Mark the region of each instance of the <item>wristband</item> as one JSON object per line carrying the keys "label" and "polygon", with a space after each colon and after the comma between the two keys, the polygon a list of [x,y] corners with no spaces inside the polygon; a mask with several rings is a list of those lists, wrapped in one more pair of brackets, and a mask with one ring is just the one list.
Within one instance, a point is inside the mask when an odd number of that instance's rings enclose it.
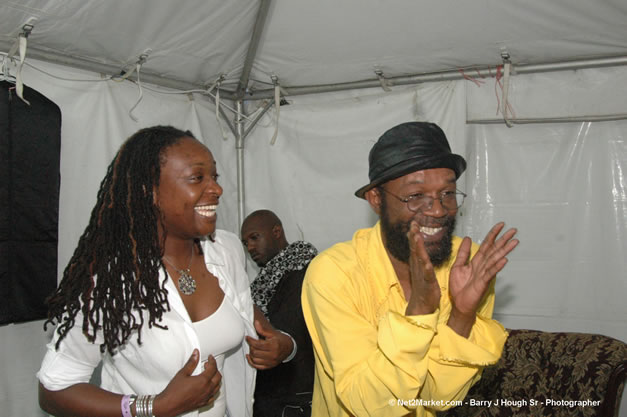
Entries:
{"label": "wristband", "polygon": [[122,397],[121,404],[121,408],[122,416],[125,417],[132,417],[131,411],[130,409],[132,405],[135,401],[137,397],[136,395],[125,395]]}
{"label": "wristband", "polygon": [[292,360],[295,356],[297,352],[297,344],[295,340],[289,333],[279,330],[282,333],[286,335],[291,339],[293,343],[293,347],[292,351],[289,356],[285,358],[282,362],[282,363],[286,363]]}

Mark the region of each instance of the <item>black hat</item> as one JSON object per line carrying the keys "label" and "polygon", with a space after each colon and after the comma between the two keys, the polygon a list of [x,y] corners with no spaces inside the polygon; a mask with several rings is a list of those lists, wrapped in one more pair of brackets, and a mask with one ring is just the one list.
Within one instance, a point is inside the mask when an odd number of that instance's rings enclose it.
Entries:
{"label": "black hat", "polygon": [[446,137],[440,127],[435,124],[426,122],[408,122],[396,126],[385,132],[378,140],[372,148],[369,154],[369,175],[370,183],[362,187],[355,192],[356,197],[364,198],[364,194],[372,188],[388,181],[416,171],[434,168],[449,168],[454,171],[457,179],[466,170],[466,162],[462,156],[452,153]]}

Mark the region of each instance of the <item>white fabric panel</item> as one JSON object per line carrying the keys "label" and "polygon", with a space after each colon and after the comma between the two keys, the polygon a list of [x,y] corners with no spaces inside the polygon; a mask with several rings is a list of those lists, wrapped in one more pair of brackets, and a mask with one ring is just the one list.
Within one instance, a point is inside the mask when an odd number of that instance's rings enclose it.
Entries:
{"label": "white fabric panel", "polygon": [[48,335],[42,331],[42,321],[35,321],[5,326],[0,327],[0,408],[2,416],[26,416],[39,417],[48,416],[38,407],[38,400],[37,387],[38,381],[35,375],[39,368],[45,352],[45,346],[50,339]]}
{"label": "white fabric panel", "polygon": [[[546,73],[511,75],[508,100],[513,109],[515,116],[510,113],[509,118],[547,118],[608,115],[615,114],[627,114],[627,96],[616,91],[622,86],[627,85],[627,69],[623,67],[601,68]],[[467,82],[467,117],[469,121],[502,118],[498,103],[502,100],[502,89],[497,85],[495,78],[476,78],[480,85]],[[473,76],[473,72],[468,72],[467,76]]]}
{"label": "white fabric panel", "polygon": [[280,107],[279,136],[274,146],[269,144],[274,131],[274,111],[268,112],[263,122],[245,142],[246,214],[261,208],[272,209],[281,218],[289,241],[304,239],[311,242],[321,251],[337,242],[350,239],[355,230],[372,225],[377,218],[366,201],[353,196],[354,191],[368,182],[368,152],[382,133],[396,124],[413,120],[433,120],[440,124],[450,139],[454,151],[464,154],[464,90],[462,82],[444,82],[403,89],[388,94],[377,88],[357,95],[339,93],[290,99],[290,105]]}
{"label": "white fabric panel", "polygon": [[433,0],[414,1],[410,0],[381,1],[377,0],[310,1],[296,0],[274,0],[262,40],[252,78],[269,82],[269,74],[277,74],[285,85],[310,85],[345,82],[375,78],[374,71],[380,68],[388,77],[483,65],[501,64],[501,48],[508,50],[514,63],[540,63],[589,57],[625,54],[627,8],[623,0],[592,2],[585,0],[528,0],[523,2],[491,0],[466,2]]}
{"label": "white fabric panel", "polygon": [[627,184],[624,179],[627,168],[627,121],[615,122],[517,126],[511,129],[501,126],[478,126],[469,128],[470,155],[467,176],[467,190],[471,198],[463,210],[463,230],[471,236],[478,236],[499,220],[519,229],[520,245],[511,256],[509,263],[496,284],[497,298],[495,310],[506,326],[531,328],[555,331],[579,331],[605,334],[627,341],[627,304],[625,300],[627,288]]}
{"label": "white fabric panel", "polygon": [[[626,55],[627,51],[627,5],[624,0],[591,1],[587,0],[463,1],[421,0],[346,0],[338,1],[272,0],[270,4],[251,75],[254,87],[267,88],[272,74],[276,74],[284,86],[330,84],[375,78],[374,70],[380,69],[389,77],[487,65],[501,64],[501,48],[510,52],[513,63],[544,63],[594,57]],[[199,85],[210,83],[222,72],[233,82],[240,78],[261,0],[209,0],[176,2],[168,0],[63,0],[0,1],[0,43],[12,44],[26,21],[32,17],[37,19],[28,43],[40,50],[120,67],[134,64],[142,53],[152,49],[144,68],[154,74]]]}
{"label": "white fabric panel", "polygon": [[255,21],[259,6],[257,2],[239,0],[226,3],[220,0],[209,0],[186,2],[174,2],[167,0],[144,0],[129,2],[121,0],[102,2],[95,0],[30,0],[17,2],[13,1],[0,3],[0,40],[15,38],[21,30],[21,26],[31,17],[36,18],[29,42],[32,46],[57,53],[120,66],[120,71],[126,66],[135,64],[141,54],[149,50],[149,56],[143,68],[150,72],[171,79],[192,81],[200,85],[214,81],[220,73],[231,74],[232,79],[237,80],[246,55],[252,27]]}

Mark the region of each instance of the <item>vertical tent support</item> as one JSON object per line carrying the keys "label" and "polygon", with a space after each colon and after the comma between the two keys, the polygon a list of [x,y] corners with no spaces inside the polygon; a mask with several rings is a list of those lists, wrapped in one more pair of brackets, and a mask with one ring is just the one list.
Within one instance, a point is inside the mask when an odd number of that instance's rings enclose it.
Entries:
{"label": "vertical tent support", "polygon": [[242,113],[243,109],[243,102],[240,98],[236,103],[236,107],[237,111],[235,125],[236,123],[236,147],[237,169],[237,191],[238,213],[238,227],[242,224],[244,217],[245,198],[244,181],[244,146],[243,123]]}
{"label": "vertical tent support", "polygon": [[[261,0],[259,9],[253,30],[242,72],[235,95],[235,99],[237,112],[236,117],[236,142],[237,164],[238,207],[238,227],[242,224],[244,217],[245,198],[244,181],[244,140],[245,138],[242,114],[244,110],[243,101],[248,85],[250,75],[260,40],[266,21],[271,2],[271,0]],[[252,126],[260,119],[257,119],[246,131],[246,135],[252,128]]]}

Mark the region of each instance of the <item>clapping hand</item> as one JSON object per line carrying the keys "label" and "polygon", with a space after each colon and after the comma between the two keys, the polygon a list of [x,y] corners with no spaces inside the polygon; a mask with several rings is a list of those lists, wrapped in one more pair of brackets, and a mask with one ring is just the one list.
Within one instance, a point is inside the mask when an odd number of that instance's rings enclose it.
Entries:
{"label": "clapping hand", "polygon": [[406,315],[414,315],[429,314],[434,312],[438,308],[441,294],[439,284],[436,278],[434,268],[425,247],[423,239],[417,221],[412,221],[410,225],[410,229],[407,235],[410,249],[409,264],[410,273],[411,293],[406,310]]}
{"label": "clapping hand", "polygon": [[519,241],[513,238],[517,231],[513,228],[508,230],[497,240],[497,237],[504,227],[504,223],[500,222],[493,226],[486,236],[475,256],[470,260],[471,239],[465,236],[458,250],[456,259],[451,270],[449,278],[449,292],[453,306],[448,325],[460,335],[467,337],[476,317],[476,312],[492,281],[498,272],[502,270],[508,261],[506,256],[518,245]]}

